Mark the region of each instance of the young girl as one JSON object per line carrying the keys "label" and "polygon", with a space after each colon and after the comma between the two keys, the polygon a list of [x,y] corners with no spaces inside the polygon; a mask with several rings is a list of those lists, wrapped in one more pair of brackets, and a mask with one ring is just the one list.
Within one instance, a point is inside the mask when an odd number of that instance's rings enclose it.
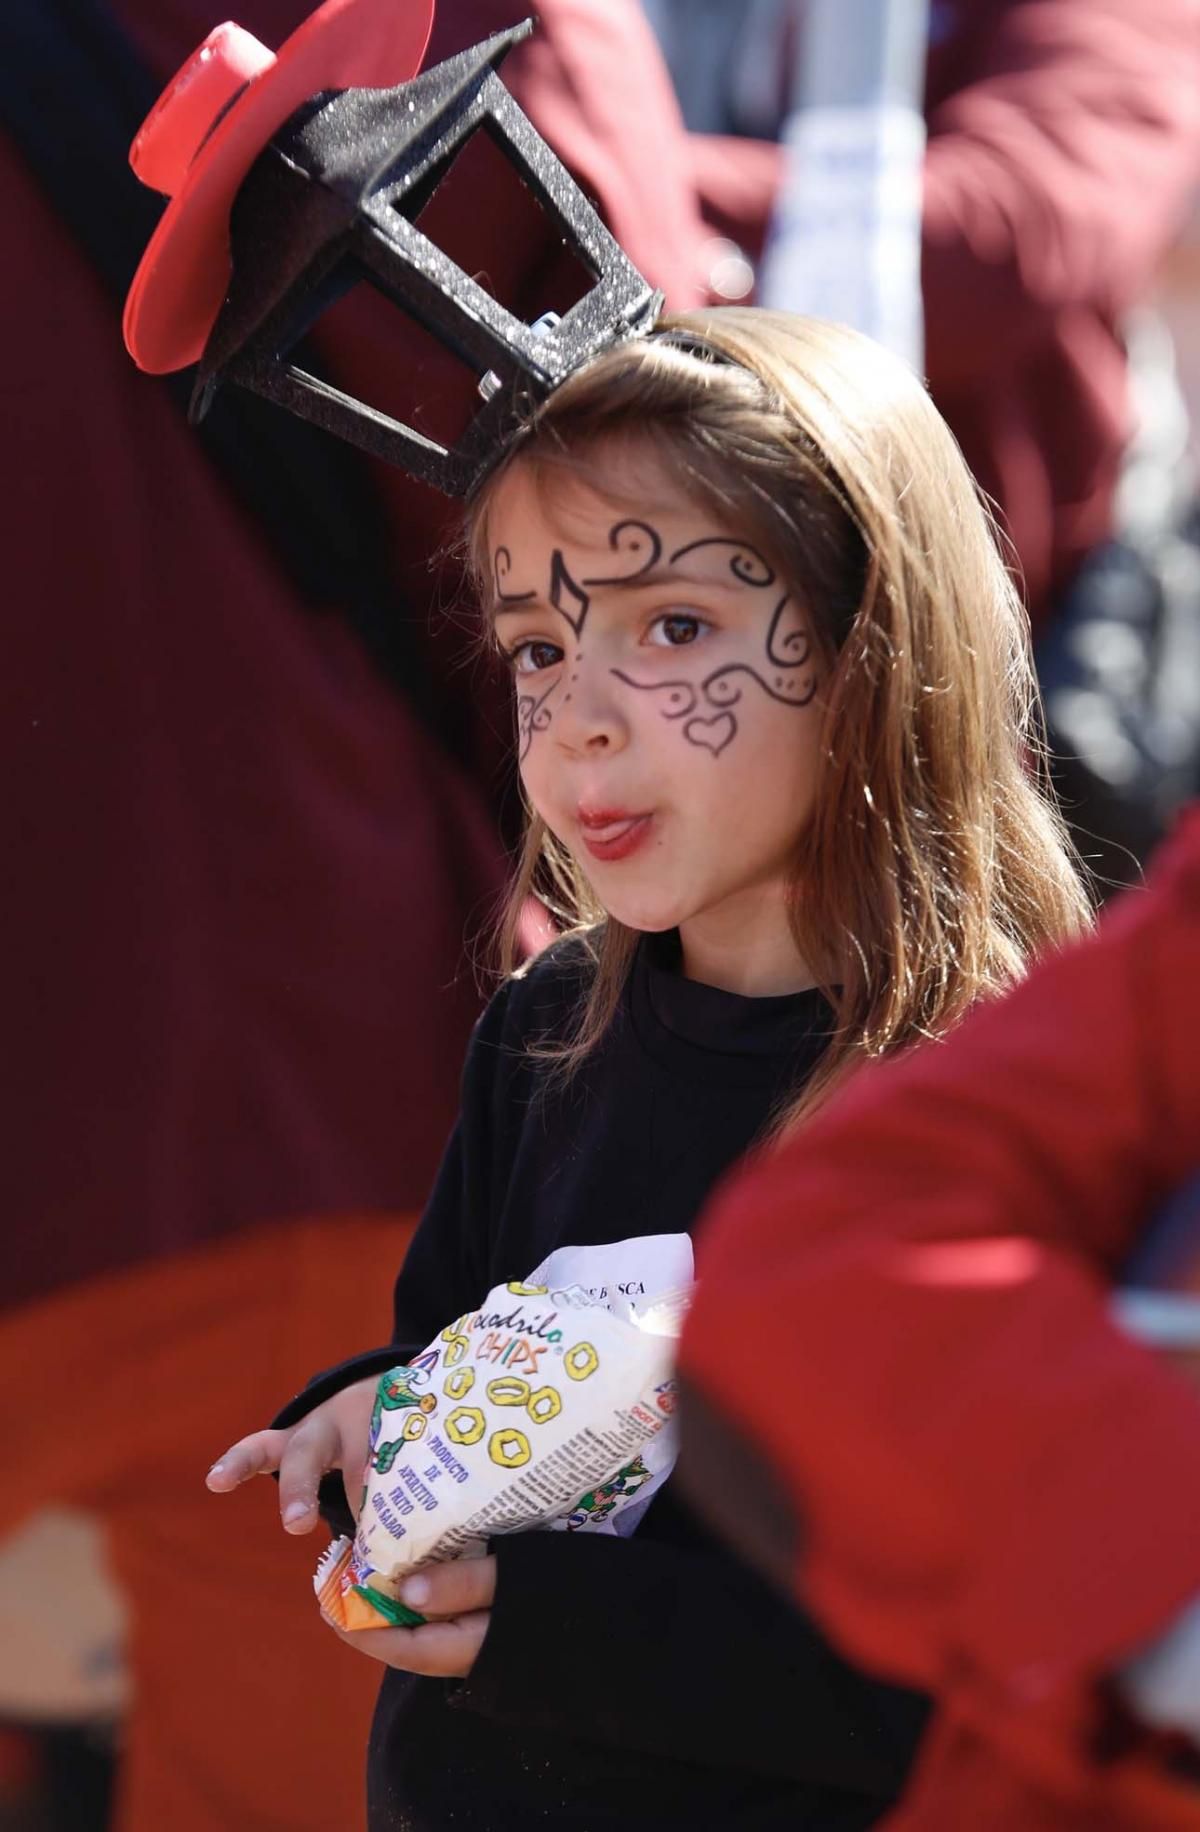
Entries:
{"label": "young girl", "polygon": [[[520,769],[530,821],[507,924],[509,966],[521,910],[537,891],[569,932],[525,971],[509,975],[479,1024],[465,1066],[462,1115],[396,1287],[393,1343],[317,1379],[276,1423],[233,1447],[208,1478],[217,1490],[277,1467],[285,1527],[312,1529],[324,1470],[362,1471],[375,1373],[415,1352],[501,1279],[535,1275],[637,1293],[674,1284],[691,1269],[689,1237],[713,1184],[756,1143],[793,1126],[858,1064],[945,1031],[971,1003],[1018,978],[1029,955],[1083,926],[1088,910],[1054,811],[1026,772],[1037,753],[1023,618],[962,459],[918,381],[863,337],[833,326],[747,309],[667,319],[652,336],[611,347],[554,393],[471,506],[467,540],[492,636],[513,674]],[[874,1822],[901,1785],[922,1721],[921,1701],[861,1677],[707,1535],[667,1481],[628,1536],[539,1532],[495,1540],[489,1557],[421,1572],[407,1591],[429,1625],[349,1637],[387,1667],[368,1757],[371,1829],[479,1828],[862,1827]],[[747,1339],[743,1350],[769,1377],[771,1342]]]}

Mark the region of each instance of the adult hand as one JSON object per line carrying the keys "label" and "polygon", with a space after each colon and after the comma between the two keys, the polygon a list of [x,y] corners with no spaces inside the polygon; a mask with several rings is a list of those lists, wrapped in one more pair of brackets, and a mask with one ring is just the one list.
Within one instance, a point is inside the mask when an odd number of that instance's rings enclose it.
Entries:
{"label": "adult hand", "polygon": [[487,1632],[496,1584],[496,1561],[491,1555],[480,1558],[466,1558],[432,1566],[408,1579],[401,1589],[401,1601],[430,1619],[423,1625],[411,1629],[395,1628],[344,1631],[325,1617],[336,1634],[349,1645],[394,1668],[430,1677],[461,1678],[469,1675]]}
{"label": "adult hand", "polygon": [[370,1418],[378,1380],[374,1376],[345,1387],[290,1428],[261,1430],[235,1443],[209,1470],[205,1483],[214,1492],[230,1492],[250,1477],[279,1471],[279,1505],[283,1529],[294,1534],[309,1533],[318,1523],[317,1491],[321,1477],[330,1469],[341,1469],[351,1513],[357,1514],[368,1449]]}

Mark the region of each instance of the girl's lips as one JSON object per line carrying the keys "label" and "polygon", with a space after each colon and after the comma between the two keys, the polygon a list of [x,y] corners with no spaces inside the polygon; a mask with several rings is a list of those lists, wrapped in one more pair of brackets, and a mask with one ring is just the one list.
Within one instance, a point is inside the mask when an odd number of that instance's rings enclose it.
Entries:
{"label": "girl's lips", "polygon": [[580,822],[584,844],[593,857],[606,862],[616,861],[627,857],[640,847],[649,836],[652,814],[624,815],[606,819],[602,822],[591,814]]}

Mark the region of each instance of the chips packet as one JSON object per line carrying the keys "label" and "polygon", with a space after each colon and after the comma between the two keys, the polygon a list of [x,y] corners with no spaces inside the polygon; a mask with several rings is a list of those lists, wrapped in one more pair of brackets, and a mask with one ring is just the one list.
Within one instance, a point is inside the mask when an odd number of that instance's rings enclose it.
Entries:
{"label": "chips packet", "polygon": [[494,1288],[479,1308],[452,1321],[415,1361],[381,1376],[372,1413],[364,1491],[355,1537],[333,1541],[318,1566],[314,1584],[323,1614],[344,1629],[415,1625],[423,1619],[398,1600],[401,1581],[425,1564],[484,1553],[491,1536],[548,1527],[612,1529],[617,1516],[639,1503],[666,1473],[652,1446],[670,1427],[676,1409],[675,1348],[687,1300],[687,1291],[671,1291],[646,1304],[601,1299],[577,1286],[560,1289],[512,1281]]}

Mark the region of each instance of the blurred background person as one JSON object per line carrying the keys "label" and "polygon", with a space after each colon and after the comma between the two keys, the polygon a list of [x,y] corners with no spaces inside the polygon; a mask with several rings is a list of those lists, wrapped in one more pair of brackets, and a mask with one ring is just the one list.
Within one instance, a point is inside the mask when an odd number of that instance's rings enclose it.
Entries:
{"label": "blurred background person", "polygon": [[[934,1692],[939,1712],[893,1824],[917,1832],[1184,1832],[1200,1824],[1200,1176],[1200,807],[1156,858],[1147,886],[1113,902],[1096,935],[1046,961],[1006,999],[979,1008],[946,1042],[865,1072],[802,1135],[731,1185],[710,1222],[696,1303],[683,1339],[685,1483],[712,1520],[821,1618],[851,1660]],[[1135,1341],[1135,1333],[1178,1352],[1181,1366]]]}
{"label": "blurred background person", "polygon": [[[875,61],[890,80],[904,54],[905,14],[924,16],[928,28],[923,77],[925,128],[920,256],[925,368],[931,389],[1010,540],[1031,614],[1060,785],[1085,855],[1104,881],[1129,880],[1182,801],[1200,785],[1200,543],[1194,462],[1168,334],[1147,305],[1200,182],[1200,8],[1191,0],[861,0],[849,8],[824,0],[643,0],[677,82],[707,221],[728,246],[712,255],[716,283],[746,297],[770,269],[773,241],[790,219],[789,186],[803,179],[780,144],[812,110],[842,102],[848,74],[868,61],[852,30],[872,15],[902,49]],[[805,54],[825,52],[818,78],[805,81]],[[803,280],[802,247],[791,270]]]}
{"label": "blurred background person", "polygon": [[[128,146],[163,84],[220,18],[201,0],[11,0],[0,16],[0,220],[20,278],[4,290],[7,563],[6,780],[14,824],[5,910],[8,1218],[0,1251],[0,1432],[7,1449],[0,1566],[0,1717],[73,1720],[50,1735],[8,1737],[10,1792],[39,1792],[55,1826],[102,1824],[114,1734],[121,1748],[114,1822],[122,1832],[351,1827],[361,1817],[359,1759],[375,1686],[350,1658],[338,1687],[316,1679],[336,1656],[306,1600],[309,1554],[286,1567],[254,1506],[217,1523],[202,1489],[204,1447],[369,1332],[453,1118],[465,1038],[480,1001],[469,955],[500,882],[506,785],[495,773],[503,695],[478,664],[474,623],[456,610],[457,568],[439,552],[451,505],[243,394],[221,399],[200,434],[185,423],[186,392],[136,374],[121,344],[120,305],[158,208],[127,167]],[[504,71],[518,98],[586,185],[635,261],[683,308],[699,301],[701,227],[673,91],[635,0],[545,0],[540,31]],[[580,294],[587,283],[501,157],[475,145],[428,208],[433,231],[527,319]],[[313,366],[372,398],[398,388],[436,414],[465,417],[478,380],[432,344],[398,347],[394,316],[365,294],[345,301],[311,335]],[[525,16],[520,0],[445,0],[426,59],[433,62]],[[237,21],[275,49],[310,11],[307,0],[244,0]]]}

